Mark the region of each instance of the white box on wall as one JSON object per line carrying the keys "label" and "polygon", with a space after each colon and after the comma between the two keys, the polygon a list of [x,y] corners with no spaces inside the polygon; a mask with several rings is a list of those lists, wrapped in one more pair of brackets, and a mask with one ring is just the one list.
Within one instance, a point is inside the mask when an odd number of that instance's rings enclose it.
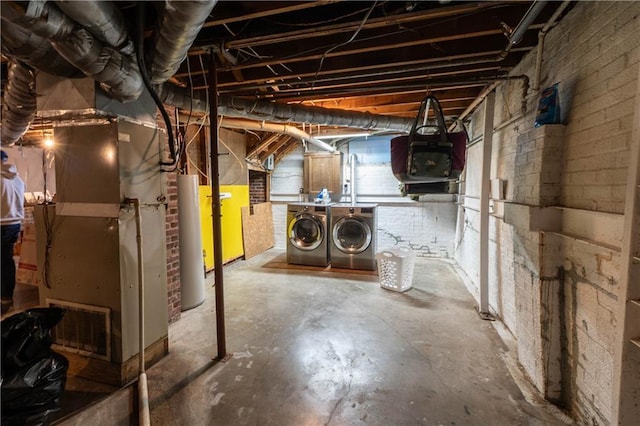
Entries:
{"label": "white box on wall", "polygon": [[505,182],[504,180],[499,178],[496,178],[491,180],[491,198],[495,200],[502,200],[505,198],[504,195]]}

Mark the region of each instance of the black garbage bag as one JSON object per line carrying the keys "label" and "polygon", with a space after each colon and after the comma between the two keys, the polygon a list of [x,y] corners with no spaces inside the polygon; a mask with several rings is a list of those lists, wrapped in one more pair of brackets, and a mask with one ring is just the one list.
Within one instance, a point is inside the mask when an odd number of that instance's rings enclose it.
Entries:
{"label": "black garbage bag", "polygon": [[65,310],[60,308],[34,308],[14,315],[2,321],[1,326],[2,350],[2,374],[0,378],[1,406],[2,410],[1,425],[47,425],[50,414],[60,410],[59,398],[64,391],[69,361],[63,356],[51,350],[52,337],[50,331],[63,317]]}
{"label": "black garbage bag", "polygon": [[45,407],[29,408],[23,409],[18,411],[14,410],[8,411],[3,409],[1,422],[2,426],[45,426],[50,424],[51,415],[61,410],[59,402],[57,400]]}
{"label": "black garbage bag", "polygon": [[8,371],[2,382],[2,411],[9,410],[20,410],[26,408],[44,407],[55,401],[63,393],[66,382],[66,373],[68,369],[68,361],[65,357],[51,350],[49,356],[35,361],[14,371]]}
{"label": "black garbage bag", "polygon": [[2,365],[3,377],[5,369],[13,370],[49,355],[52,339],[50,331],[64,316],[65,310],[56,307],[48,308],[33,308],[4,319],[1,324],[2,348]]}

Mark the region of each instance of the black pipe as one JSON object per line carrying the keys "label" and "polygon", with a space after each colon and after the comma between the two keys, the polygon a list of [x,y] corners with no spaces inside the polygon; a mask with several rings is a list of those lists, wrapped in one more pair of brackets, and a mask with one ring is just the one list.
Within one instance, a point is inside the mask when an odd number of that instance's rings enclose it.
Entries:
{"label": "black pipe", "polygon": [[170,119],[161,100],[151,84],[144,59],[144,2],[138,1],[136,13],[137,22],[136,57],[138,66],[145,86],[149,92],[158,108],[164,120],[168,135],[170,155],[172,161],[168,162],[160,161],[161,165],[173,166],[177,165],[178,160],[172,126]]}
{"label": "black pipe", "polygon": [[210,181],[212,197],[212,208],[214,259],[215,299],[216,321],[218,355],[216,359],[221,360],[226,357],[226,342],[224,312],[223,262],[222,253],[221,222],[221,207],[219,181],[218,142],[218,107],[217,84],[217,70],[215,60],[215,54],[211,50],[210,55],[209,77],[210,127],[210,161],[211,177]]}

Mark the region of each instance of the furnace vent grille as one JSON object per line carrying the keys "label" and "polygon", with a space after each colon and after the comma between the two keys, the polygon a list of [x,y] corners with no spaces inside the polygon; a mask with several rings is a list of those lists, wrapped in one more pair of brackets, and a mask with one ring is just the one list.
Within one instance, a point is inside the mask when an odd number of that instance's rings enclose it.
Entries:
{"label": "furnace vent grille", "polygon": [[110,361],[111,357],[111,349],[110,308],[89,305],[54,299],[46,298],[47,306],[64,308],[66,312],[61,321],[52,329],[53,347],[64,351],[77,353],[95,358]]}

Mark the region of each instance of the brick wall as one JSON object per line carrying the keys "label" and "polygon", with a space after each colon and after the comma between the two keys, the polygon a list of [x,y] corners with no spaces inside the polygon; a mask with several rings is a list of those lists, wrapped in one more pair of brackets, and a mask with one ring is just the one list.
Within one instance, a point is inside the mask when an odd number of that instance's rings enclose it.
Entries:
{"label": "brick wall", "polygon": [[[567,131],[566,167],[562,187],[562,201],[564,205],[592,210],[622,213],[624,208],[624,190],[632,123],[634,97],[637,81],[640,46],[637,39],[640,28],[639,7],[636,2],[595,2],[579,7],[566,23],[572,27],[564,34],[554,34],[550,48],[549,78],[567,82],[564,94],[567,99],[562,103],[569,109],[566,113]],[[570,42],[570,48],[559,47],[554,40]]]}
{"label": "brick wall", "polygon": [[169,319],[170,323],[179,319],[181,311],[181,292],[180,269],[179,244],[178,214],[177,207],[177,173],[167,173],[167,193],[168,201],[166,216],[166,241],[167,263],[167,283]]}
{"label": "brick wall", "polygon": [[[621,223],[629,153],[633,123],[633,99],[637,90],[640,61],[640,2],[577,2],[569,13],[548,35],[545,42],[541,88],[559,82],[564,135],[542,134],[556,131],[552,127],[533,128],[539,94],[532,93],[526,98],[527,110],[522,114],[521,82],[504,82],[497,89],[491,177],[505,179],[507,204],[519,203],[523,212],[529,212],[529,206],[559,205],[564,216],[589,224],[580,232],[569,232],[575,224],[564,223],[549,232],[530,231],[528,223],[507,223],[497,212],[490,222],[490,305],[517,339],[519,361],[531,380],[546,397],[560,402],[575,416],[580,424],[611,425],[612,388],[616,324],[620,322],[616,310],[620,261],[619,242],[607,237],[589,235],[589,227],[602,228],[606,235],[611,216]],[[458,223],[459,242],[454,257],[468,277],[467,284],[475,295],[477,291],[479,213],[467,207]],[[467,167],[467,189],[471,195],[479,195],[479,159],[473,146],[469,151]],[[513,70],[512,74],[534,76],[535,49]],[[482,128],[482,107],[473,116],[472,130]],[[539,146],[541,136],[556,138],[546,151]],[[559,266],[566,271],[564,281],[553,278]]]}
{"label": "brick wall", "polygon": [[268,200],[267,187],[267,182],[268,174],[264,172],[249,170],[249,188],[250,204],[264,203]]}
{"label": "brick wall", "polygon": [[[378,250],[400,246],[411,247],[418,256],[428,257],[451,258],[453,254],[457,208],[454,194],[433,194],[428,196],[428,201],[412,201],[407,197],[402,197],[399,190],[399,183],[392,174],[390,162],[365,162],[360,158],[356,167],[356,181],[357,201],[361,203],[378,203],[376,241]],[[271,185],[275,248],[286,249],[286,202],[298,202],[298,192],[303,180],[303,149],[299,148],[280,161],[273,170]],[[350,202],[349,196],[344,196],[341,202]]]}
{"label": "brick wall", "polygon": [[443,195],[442,201],[418,202],[407,205],[397,206],[390,206],[382,205],[378,207],[378,221],[377,240],[379,249],[391,248],[399,246],[410,247],[419,257],[451,258],[453,253],[453,243],[455,231],[456,206],[453,202],[451,196]]}

